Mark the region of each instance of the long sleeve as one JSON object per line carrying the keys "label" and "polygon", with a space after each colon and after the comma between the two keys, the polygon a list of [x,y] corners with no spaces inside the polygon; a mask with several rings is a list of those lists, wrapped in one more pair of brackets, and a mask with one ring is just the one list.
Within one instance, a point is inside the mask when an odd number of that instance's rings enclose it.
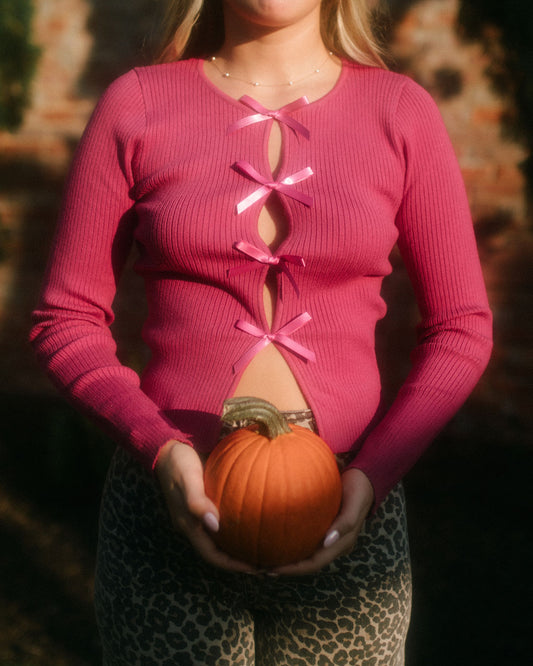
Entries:
{"label": "long sleeve", "polygon": [[131,72],[116,81],[105,93],[97,106],[76,152],[66,187],[62,210],[45,279],[41,300],[33,316],[31,339],[38,358],[54,382],[78,407],[98,421],[109,434],[129,448],[150,469],[160,447],[171,438],[186,440],[186,436],[170,424],[157,407],[142,391],[137,373],[119,363],[109,326],[113,320],[112,304],[119,275],[131,248],[135,220],[130,192],[133,185],[136,165],[141,158],[145,116],[142,93],[136,73]]}
{"label": "long sleeve", "polygon": [[[242,159],[257,168],[264,164],[269,124],[260,121],[228,134],[227,130],[249,112],[249,107],[220,93],[202,74],[202,61],[191,60],[137,69],[117,80],[101,98],[75,155],[40,304],[34,315],[32,338],[37,355],[61,391],[150,469],[162,445],[171,438],[186,441],[205,453],[215,446],[222,403],[236,387],[235,365],[253,342],[235,325],[240,320],[262,322],[265,266],[236,275],[230,269],[243,266],[235,242],[257,243],[257,206],[236,215],[235,204],[250,193],[250,182],[231,167]],[[280,348],[315,414],[322,435],[335,453],[356,450],[354,464],[366,472],[374,485],[378,504],[465,400],[488,362],[492,327],[465,192],[457,162],[436,106],[421,88],[401,75],[345,63],[337,87],[322,99],[291,112],[310,130],[310,141],[283,127],[285,146],[284,173],[290,175],[311,164],[314,174],[297,187],[312,196],[312,207],[281,193],[291,224],[282,253],[305,258],[305,267],[291,268],[299,289],[286,288],[275,310],[281,327],[306,310],[313,319],[297,333],[299,341],[314,352],[317,363],[307,362]],[[388,255],[396,236],[418,298],[421,320],[413,367],[394,404],[377,425],[369,425],[379,401],[380,379],[374,353],[375,323],[384,310],[379,291],[383,276],[389,273]],[[144,277],[148,314],[142,333],[152,356],[141,377],[119,362],[110,329],[116,285],[134,238],[140,252],[135,269]]]}
{"label": "long sleeve", "polygon": [[375,488],[375,508],[411,467],[431,441],[462,405],[479,379],[489,359],[492,339],[492,320],[487,301],[465,189],[455,155],[438,110],[428,94],[410,80],[404,87],[397,110],[397,142],[405,163],[404,195],[396,220],[399,233],[398,245],[413,285],[421,317],[417,332],[417,343],[412,356],[412,368],[392,405],[383,418],[368,435],[351,465],[365,472]]}

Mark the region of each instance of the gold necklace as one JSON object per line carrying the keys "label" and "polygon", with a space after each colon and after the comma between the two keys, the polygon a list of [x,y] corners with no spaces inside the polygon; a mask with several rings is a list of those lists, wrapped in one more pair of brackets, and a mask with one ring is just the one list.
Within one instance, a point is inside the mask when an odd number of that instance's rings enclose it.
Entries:
{"label": "gold necklace", "polygon": [[262,83],[258,81],[252,81],[234,76],[227,71],[220,69],[216,63],[216,56],[211,56],[210,61],[223,78],[231,78],[237,81],[242,82],[257,87],[278,87],[291,86],[305,80],[314,74],[318,74],[333,54],[330,50],[327,57],[320,65],[304,76],[298,79],[294,79],[283,83],[269,84]]}

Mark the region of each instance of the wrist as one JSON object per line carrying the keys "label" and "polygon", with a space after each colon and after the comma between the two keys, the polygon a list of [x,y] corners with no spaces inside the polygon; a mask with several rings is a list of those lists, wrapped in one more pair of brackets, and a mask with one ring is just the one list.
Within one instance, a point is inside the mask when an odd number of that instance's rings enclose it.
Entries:
{"label": "wrist", "polygon": [[156,455],[152,468],[153,471],[157,476],[165,466],[166,468],[171,457],[172,453],[176,446],[191,446],[179,441],[180,440],[171,439],[161,446]]}
{"label": "wrist", "polygon": [[351,481],[350,485],[353,489],[354,494],[357,498],[361,507],[363,507],[365,511],[365,515],[369,514],[375,502],[375,494],[373,485],[368,476],[361,469],[354,467],[348,467],[342,474],[343,479],[349,480]]}

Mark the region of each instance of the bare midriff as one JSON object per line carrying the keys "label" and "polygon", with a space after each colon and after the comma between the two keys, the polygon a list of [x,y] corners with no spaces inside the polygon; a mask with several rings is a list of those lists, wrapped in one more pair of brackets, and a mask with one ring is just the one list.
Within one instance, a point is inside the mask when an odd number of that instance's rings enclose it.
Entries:
{"label": "bare midriff", "polygon": [[[301,389],[287,363],[274,344],[269,344],[256,355],[245,369],[234,392],[234,396],[255,396],[267,400],[283,411],[301,410],[310,408]],[[306,79],[302,82],[293,86],[277,87],[259,87],[253,90],[252,96],[267,108],[278,109],[304,95],[312,102],[328,94],[334,87],[341,73],[341,62],[333,56],[320,71],[319,75]],[[289,223],[275,193],[273,192],[260,212],[258,220],[258,233],[274,253],[289,233]],[[236,79],[229,77],[221,77],[216,68],[207,66],[203,71],[215,86],[234,99],[238,99],[245,94],[250,94],[249,86]],[[271,124],[268,146],[268,154],[271,172],[275,175],[281,158],[282,146],[282,136],[279,124],[275,119]],[[271,271],[267,277],[263,290],[263,305],[267,322],[271,327],[274,315],[277,293],[275,274]]]}
{"label": "bare midriff", "polygon": [[[235,390],[234,396],[256,396],[269,401],[281,410],[287,411],[307,409],[308,405],[299,385],[285,360],[274,344],[270,344],[258,353],[245,369]],[[274,194],[260,212],[258,222],[258,231],[260,236],[274,253],[288,233],[288,222]],[[275,305],[277,298],[276,276],[270,271],[263,288],[263,305],[267,322],[271,328],[275,310]],[[273,121],[269,139],[269,160],[272,173],[275,173],[280,160],[281,150],[281,133],[278,123]]]}

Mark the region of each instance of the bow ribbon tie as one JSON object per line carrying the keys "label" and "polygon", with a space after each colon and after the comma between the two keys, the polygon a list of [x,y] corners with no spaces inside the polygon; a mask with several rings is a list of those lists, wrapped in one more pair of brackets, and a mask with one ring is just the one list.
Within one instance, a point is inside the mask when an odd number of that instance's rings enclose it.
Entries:
{"label": "bow ribbon tie", "polygon": [[235,324],[236,328],[255,337],[259,338],[258,342],[249,350],[243,354],[233,367],[234,373],[238,373],[245,368],[256,354],[271,343],[274,342],[283,346],[302,358],[312,362],[316,362],[316,357],[315,353],[288,337],[291,335],[312,319],[308,312],[304,312],[294,318],[274,333],[267,333],[254,325],[243,320],[238,320]]}
{"label": "bow ribbon tie", "polygon": [[269,110],[251,97],[244,95],[238,100],[256,112],[256,113],[240,119],[231,125],[227,130],[227,134],[255,123],[273,119],[288,126],[294,131],[299,133],[307,139],[310,139],[310,132],[305,126],[287,114],[309,104],[309,100],[304,96],[285,106],[278,110]]}
{"label": "bow ribbon tie", "polygon": [[251,263],[251,262],[234,267],[228,270],[228,275],[240,274],[255,269],[261,264],[270,266],[286,275],[298,296],[299,296],[299,290],[294,278],[287,265],[292,264],[298,266],[305,267],[305,261],[303,257],[296,255],[286,255],[274,256],[265,252],[243,240],[233,243],[233,248],[249,257],[257,263]]}
{"label": "bow ribbon tie", "polygon": [[294,184],[302,181],[314,174],[311,168],[307,167],[285,178],[281,181],[270,181],[263,176],[251,165],[245,161],[237,161],[232,166],[233,169],[252,180],[260,184],[261,186],[236,205],[237,214],[240,214],[256,202],[267,196],[273,191],[278,191],[302,203],[307,206],[311,206],[313,202],[312,197],[299,191],[294,188]]}

